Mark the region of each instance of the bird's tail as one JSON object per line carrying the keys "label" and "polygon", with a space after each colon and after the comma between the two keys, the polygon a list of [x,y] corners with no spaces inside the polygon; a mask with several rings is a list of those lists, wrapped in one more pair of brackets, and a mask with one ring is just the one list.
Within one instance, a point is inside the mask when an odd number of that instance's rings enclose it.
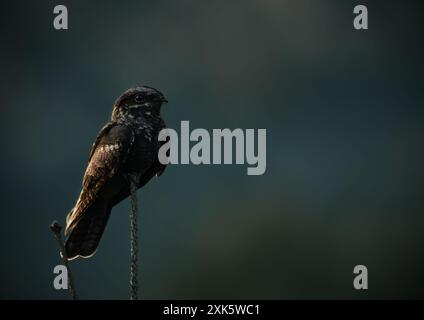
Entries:
{"label": "bird's tail", "polygon": [[111,211],[110,207],[101,203],[100,204],[94,205],[88,208],[83,214],[79,214],[77,221],[70,221],[69,217],[73,217],[73,210],[68,214],[66,231],[69,235],[65,242],[65,249],[68,260],[74,259],[80,256],[86,258],[93,256],[97,248],[106,225]]}

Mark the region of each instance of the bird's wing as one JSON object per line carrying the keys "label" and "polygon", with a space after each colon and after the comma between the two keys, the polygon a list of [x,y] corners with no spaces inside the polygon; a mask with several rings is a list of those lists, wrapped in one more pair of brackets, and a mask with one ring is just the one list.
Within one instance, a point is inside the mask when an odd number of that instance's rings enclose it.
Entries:
{"label": "bird's wing", "polygon": [[117,125],[116,122],[110,121],[101,129],[93,143],[92,148],[91,148],[89,157],[88,161],[89,163],[98,145],[104,136],[108,133],[111,128]]}
{"label": "bird's wing", "polygon": [[114,122],[110,122],[100,131],[94,143],[90,153],[88,165],[83,179],[82,190],[78,200],[74,208],[67,216],[65,234],[69,233],[76,225],[86,210],[100,195],[104,186],[121,168],[128,155],[134,140],[134,132],[128,127]]}

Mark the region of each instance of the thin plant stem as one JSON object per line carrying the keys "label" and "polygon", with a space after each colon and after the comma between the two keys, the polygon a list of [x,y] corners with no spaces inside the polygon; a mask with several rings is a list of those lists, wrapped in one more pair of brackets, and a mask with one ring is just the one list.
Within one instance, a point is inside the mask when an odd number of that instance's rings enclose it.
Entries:
{"label": "thin plant stem", "polygon": [[138,270],[137,259],[138,253],[137,218],[138,205],[137,202],[137,186],[135,177],[130,177],[131,206],[130,217],[130,300],[138,300]]}
{"label": "thin plant stem", "polygon": [[71,270],[69,266],[68,260],[62,239],[61,234],[62,227],[60,225],[57,221],[53,221],[50,225],[50,229],[53,233],[58,243],[60,252],[60,255],[62,259],[63,263],[67,269],[68,273],[68,290],[73,300],[78,300],[72,275]]}

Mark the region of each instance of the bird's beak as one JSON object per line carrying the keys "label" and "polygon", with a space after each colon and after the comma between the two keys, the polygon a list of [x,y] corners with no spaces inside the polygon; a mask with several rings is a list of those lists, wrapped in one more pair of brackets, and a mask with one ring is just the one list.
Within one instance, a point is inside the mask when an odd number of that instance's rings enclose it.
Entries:
{"label": "bird's beak", "polygon": [[161,99],[161,103],[162,102],[168,103],[168,100],[164,97],[162,97]]}

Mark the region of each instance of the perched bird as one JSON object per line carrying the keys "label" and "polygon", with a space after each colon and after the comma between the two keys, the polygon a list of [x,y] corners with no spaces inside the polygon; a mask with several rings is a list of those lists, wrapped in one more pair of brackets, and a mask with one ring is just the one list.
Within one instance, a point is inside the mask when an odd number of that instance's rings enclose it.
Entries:
{"label": "perched bird", "polygon": [[140,86],[125,91],[116,101],[113,108],[111,121],[106,124],[100,131],[92,147],[89,157],[88,165],[83,178],[82,190],[74,208],[69,213],[66,220],[65,235],[68,235],[64,245],[69,261],[79,256],[87,258],[95,253],[109,217],[112,207],[130,195],[130,179],[135,182],[138,188],[143,187],[152,177],[161,175],[166,167],[158,161],[158,150],[163,142],[158,141],[158,134],[166,126],[160,114],[162,104],[167,101],[162,93],[152,87]]}

